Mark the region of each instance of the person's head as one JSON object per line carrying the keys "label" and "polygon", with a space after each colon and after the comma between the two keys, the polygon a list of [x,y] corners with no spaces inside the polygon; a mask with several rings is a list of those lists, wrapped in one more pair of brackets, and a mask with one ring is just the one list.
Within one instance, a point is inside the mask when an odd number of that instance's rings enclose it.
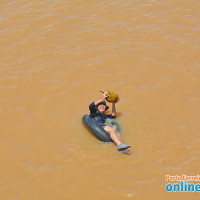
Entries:
{"label": "person's head", "polygon": [[106,105],[106,101],[104,100],[105,101],[101,101],[97,106],[97,107],[100,112],[104,112],[110,107]]}

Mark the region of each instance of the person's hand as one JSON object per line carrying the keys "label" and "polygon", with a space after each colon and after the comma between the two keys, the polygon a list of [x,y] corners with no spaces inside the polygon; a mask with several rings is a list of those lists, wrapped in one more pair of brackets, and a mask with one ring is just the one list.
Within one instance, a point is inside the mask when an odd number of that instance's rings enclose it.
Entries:
{"label": "person's hand", "polygon": [[109,96],[109,92],[107,91],[103,93],[103,98],[105,99]]}
{"label": "person's hand", "polygon": [[113,103],[115,103],[119,102],[120,98],[120,97],[116,100],[117,101]]}

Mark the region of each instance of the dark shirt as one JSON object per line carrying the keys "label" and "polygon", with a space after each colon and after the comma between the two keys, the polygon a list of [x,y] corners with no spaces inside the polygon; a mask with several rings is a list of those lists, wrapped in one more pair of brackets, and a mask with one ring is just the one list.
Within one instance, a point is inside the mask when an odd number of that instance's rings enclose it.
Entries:
{"label": "dark shirt", "polygon": [[90,115],[98,124],[102,126],[103,125],[105,125],[105,122],[107,118],[113,119],[117,117],[114,116],[105,114],[99,111],[97,107],[93,101],[89,106],[90,111]]}

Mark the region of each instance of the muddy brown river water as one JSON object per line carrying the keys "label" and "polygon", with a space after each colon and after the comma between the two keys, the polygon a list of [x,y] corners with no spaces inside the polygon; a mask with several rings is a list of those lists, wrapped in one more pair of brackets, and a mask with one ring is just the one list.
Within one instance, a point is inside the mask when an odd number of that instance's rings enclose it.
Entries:
{"label": "muddy brown river water", "polygon": [[[165,187],[169,181],[165,181],[165,175],[186,175],[195,176],[200,174],[200,39],[200,0],[127,0],[85,1],[77,0],[71,1],[1,0],[0,5],[0,133],[0,200],[98,200],[107,199],[124,200],[129,199],[144,200],[148,199],[159,200],[199,199],[199,192],[166,192]],[[88,105],[102,96],[99,90],[112,90],[119,94],[121,99],[117,104],[118,120],[123,130],[123,142],[133,145],[129,156],[117,152],[115,145],[102,143],[90,134],[83,126],[81,119],[84,114],[89,113]]]}

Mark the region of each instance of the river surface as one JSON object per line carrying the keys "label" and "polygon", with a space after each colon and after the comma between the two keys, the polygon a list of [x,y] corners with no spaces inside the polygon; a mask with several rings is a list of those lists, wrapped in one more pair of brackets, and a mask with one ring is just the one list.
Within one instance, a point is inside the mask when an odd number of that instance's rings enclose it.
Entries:
{"label": "river surface", "polygon": [[[1,0],[0,5],[0,127],[0,200],[96,200],[109,199],[124,200],[128,199],[143,200],[149,199],[158,200],[200,199],[199,192],[166,192],[165,187],[165,175],[188,175],[195,176],[200,173],[200,0],[120,0],[114,1],[108,0],[80,1],[50,0],[46,1],[20,0]],[[123,142],[132,145],[130,155],[119,154],[115,145],[102,143],[89,133],[80,120],[84,114],[89,113],[88,105],[93,101],[102,97],[101,91],[112,90],[119,94],[121,99],[116,105],[118,116],[117,121],[121,124],[123,131]]]}

